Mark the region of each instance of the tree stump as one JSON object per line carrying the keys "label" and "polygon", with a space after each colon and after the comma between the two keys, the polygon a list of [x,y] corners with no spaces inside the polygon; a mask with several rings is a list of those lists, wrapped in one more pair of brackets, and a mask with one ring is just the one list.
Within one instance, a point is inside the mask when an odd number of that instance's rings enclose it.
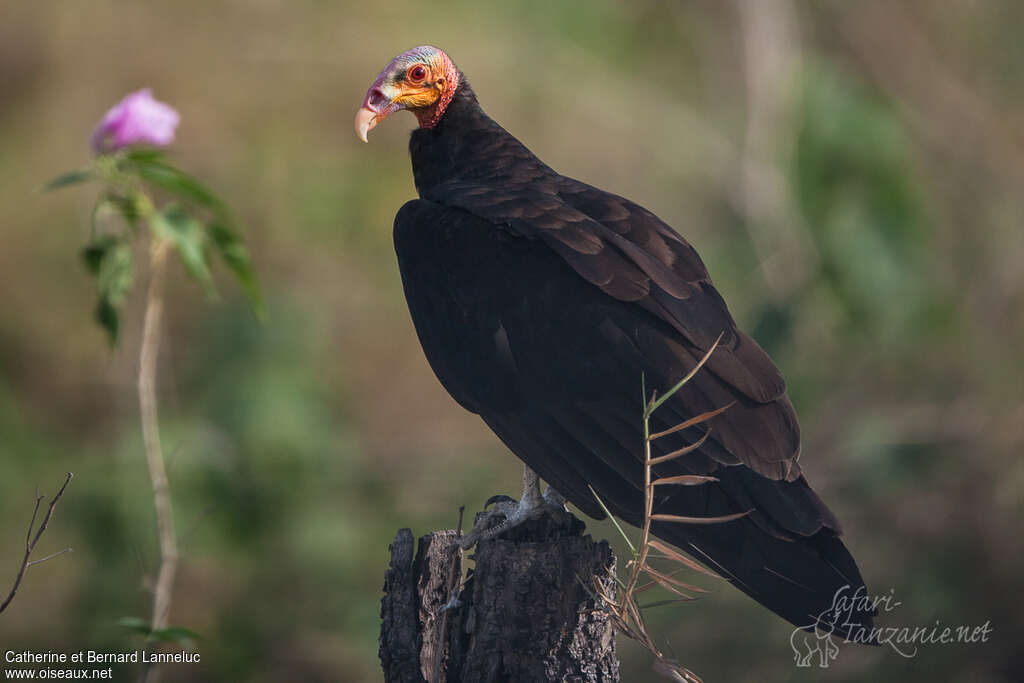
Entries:
{"label": "tree stump", "polygon": [[390,548],[391,560],[385,579],[379,654],[387,683],[488,683],[502,681],[603,683],[619,681],[613,624],[594,593],[595,580],[611,595],[615,587],[615,557],[607,543],[583,536],[584,524],[570,513],[533,519],[495,538],[480,542],[475,550],[475,565],[459,592],[462,561],[454,530],[438,531],[421,537],[414,557],[412,531],[401,528]]}

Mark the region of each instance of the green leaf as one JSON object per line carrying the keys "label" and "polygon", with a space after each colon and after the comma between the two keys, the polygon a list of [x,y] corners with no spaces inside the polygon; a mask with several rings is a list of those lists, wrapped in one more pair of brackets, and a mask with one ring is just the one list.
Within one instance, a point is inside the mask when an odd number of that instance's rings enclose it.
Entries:
{"label": "green leaf", "polygon": [[209,209],[219,212],[225,209],[223,202],[197,179],[175,167],[162,161],[160,157],[150,158],[134,156],[125,158],[142,179],[187,200]]}
{"label": "green leaf", "polygon": [[96,320],[107,333],[109,341],[113,345],[117,343],[120,327],[119,312],[133,283],[134,277],[134,259],[131,246],[124,241],[112,236],[105,236],[87,246],[83,251],[82,256],[87,268],[97,277],[98,301],[95,313]]}
{"label": "green leaf", "polygon": [[616,517],[607,508],[602,500],[592,486],[588,485],[590,491],[606,515],[612,522],[630,549],[635,558],[638,554],[638,551],[634,546],[629,537],[624,531],[620,525]]}
{"label": "green leaf", "polygon": [[149,622],[139,617],[123,617],[116,622],[117,625],[145,636],[157,642],[171,642],[181,644],[186,644],[193,641],[202,640],[203,636],[196,632],[183,627],[168,627],[163,629],[153,630]]}
{"label": "green leaf", "polygon": [[645,412],[645,419],[680,390],[705,364],[716,349],[724,334],[724,330],[718,336],[715,341],[691,371],[663,395],[655,400],[653,398]]}
{"label": "green leaf", "polygon": [[120,325],[120,316],[118,308],[114,307],[108,300],[101,297],[97,303],[94,313],[95,320],[107,333],[108,341],[112,347],[117,345],[119,339]]}
{"label": "green leaf", "polygon": [[170,642],[180,644],[189,644],[197,640],[202,640],[202,636],[194,631],[181,627],[168,627],[168,628],[152,631],[150,635],[152,639],[158,642]]}
{"label": "green leaf", "polygon": [[91,169],[78,169],[60,175],[45,184],[43,188],[44,192],[83,182],[89,181],[95,178],[95,172]]}
{"label": "green leaf", "polygon": [[115,239],[114,243],[107,248],[100,261],[97,275],[100,294],[109,300],[113,304],[118,307],[123,304],[132,283],[134,275],[133,253],[130,245],[124,241]]}
{"label": "green leaf", "polygon": [[208,224],[207,229],[211,239],[220,256],[239,281],[257,315],[261,320],[265,317],[265,313],[260,288],[251,264],[249,252],[239,235],[225,221],[215,220]]}
{"label": "green leaf", "polygon": [[153,215],[150,225],[156,235],[171,242],[181,258],[183,263],[190,275],[202,285],[208,296],[216,296],[211,274],[207,263],[205,251],[206,236],[201,223],[185,211],[180,205],[172,204]]}
{"label": "green leaf", "polygon": [[132,147],[121,152],[121,156],[123,160],[131,162],[151,162],[163,160],[165,154],[162,149],[150,147]]}
{"label": "green leaf", "polygon": [[137,617],[123,617],[116,622],[117,625],[142,634],[148,636],[151,632],[150,623],[141,618]]}
{"label": "green leaf", "polygon": [[104,235],[84,246],[81,252],[81,255],[84,265],[91,275],[98,277],[103,260],[111,248],[115,245],[118,240],[114,235]]}
{"label": "green leaf", "polygon": [[140,208],[140,193],[133,192],[126,196],[111,193],[105,197],[106,201],[119,212],[128,226],[135,230],[142,215]]}

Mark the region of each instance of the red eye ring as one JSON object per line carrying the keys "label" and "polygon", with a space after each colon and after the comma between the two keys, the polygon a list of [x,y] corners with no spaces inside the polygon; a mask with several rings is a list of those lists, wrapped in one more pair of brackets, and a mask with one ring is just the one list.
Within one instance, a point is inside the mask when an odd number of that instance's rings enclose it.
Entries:
{"label": "red eye ring", "polygon": [[410,82],[415,83],[421,83],[427,78],[427,69],[422,65],[414,65],[408,70],[407,75]]}

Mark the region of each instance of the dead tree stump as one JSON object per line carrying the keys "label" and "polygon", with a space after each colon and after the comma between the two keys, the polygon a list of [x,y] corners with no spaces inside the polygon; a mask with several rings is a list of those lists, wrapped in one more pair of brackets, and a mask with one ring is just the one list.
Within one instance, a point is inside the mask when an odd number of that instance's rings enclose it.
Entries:
{"label": "dead tree stump", "polygon": [[421,537],[414,557],[412,531],[401,528],[390,548],[391,560],[385,579],[379,654],[387,683],[489,683],[503,681],[606,683],[619,681],[613,624],[594,596],[595,579],[612,595],[615,589],[615,558],[608,544],[582,535],[584,523],[568,513],[529,521],[493,539],[481,542],[470,557],[476,561],[454,605],[445,610],[461,578],[461,560],[454,531],[438,531]]}

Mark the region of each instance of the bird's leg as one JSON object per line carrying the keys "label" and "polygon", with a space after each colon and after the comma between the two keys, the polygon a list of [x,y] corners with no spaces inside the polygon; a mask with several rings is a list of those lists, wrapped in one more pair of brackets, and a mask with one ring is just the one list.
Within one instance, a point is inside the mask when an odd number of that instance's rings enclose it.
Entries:
{"label": "bird's leg", "polygon": [[519,506],[522,509],[529,511],[542,505],[543,499],[540,488],[540,483],[538,475],[528,466],[524,465],[523,478],[523,491]]}
{"label": "bird's leg", "polygon": [[555,509],[564,510],[566,509],[566,498],[559,492],[549,485],[543,497],[546,505]]}
{"label": "bird's leg", "polygon": [[[459,541],[460,546],[465,549],[470,548],[478,542],[492,538],[530,519],[538,517],[548,508],[565,511],[565,500],[559,493],[549,486],[547,494],[541,495],[539,476],[530,468],[524,465],[522,497],[518,503],[508,496],[494,496],[485,504],[485,511],[477,514],[473,529],[463,536]],[[498,518],[502,520],[495,523]]]}

